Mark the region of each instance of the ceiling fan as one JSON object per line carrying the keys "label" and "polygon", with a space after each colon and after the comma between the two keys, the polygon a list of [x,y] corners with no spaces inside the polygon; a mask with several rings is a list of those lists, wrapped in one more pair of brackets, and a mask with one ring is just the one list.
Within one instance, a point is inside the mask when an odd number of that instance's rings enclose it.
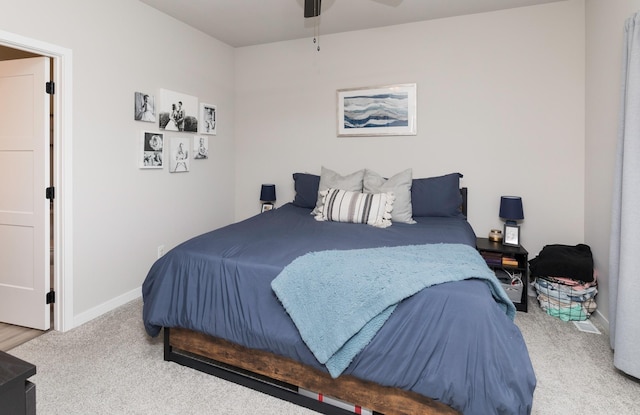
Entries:
{"label": "ceiling fan", "polygon": [[320,15],[321,11],[321,0],[305,0],[304,3],[304,17],[307,18],[316,17]]}
{"label": "ceiling fan", "polygon": [[[307,18],[318,17],[321,13],[321,0],[304,0],[304,17]],[[393,7],[399,6],[404,0],[372,0],[374,2]],[[326,8],[330,8],[333,4],[335,0],[329,0]],[[302,0],[298,0],[298,3],[302,3]]]}

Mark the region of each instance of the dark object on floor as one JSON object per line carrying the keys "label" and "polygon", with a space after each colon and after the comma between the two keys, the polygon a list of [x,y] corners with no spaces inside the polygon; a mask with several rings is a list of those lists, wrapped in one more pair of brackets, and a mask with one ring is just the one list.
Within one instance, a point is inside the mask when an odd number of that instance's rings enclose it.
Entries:
{"label": "dark object on floor", "polygon": [[0,352],[0,411],[4,414],[35,414],[35,385],[26,379],[36,374],[36,368],[34,365],[24,361],[4,352]]}
{"label": "dark object on floor", "polygon": [[591,250],[589,246],[584,244],[579,244],[574,246],[555,244],[545,246],[538,256],[529,261],[531,274],[533,277],[546,276],[565,277],[584,282],[591,282],[594,280],[593,275],[594,265]]}

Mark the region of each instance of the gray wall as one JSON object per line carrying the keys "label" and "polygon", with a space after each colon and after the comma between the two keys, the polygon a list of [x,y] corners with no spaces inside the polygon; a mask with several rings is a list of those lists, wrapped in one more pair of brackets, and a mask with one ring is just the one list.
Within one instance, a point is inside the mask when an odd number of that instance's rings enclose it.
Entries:
{"label": "gray wall", "polygon": [[[53,2],[26,0],[18,2],[5,2],[0,18],[0,27],[7,32],[73,50],[72,178],[73,260],[73,314],[76,325],[86,321],[118,303],[139,294],[142,282],[157,253],[157,246],[163,244],[169,249],[190,236],[232,222],[234,215],[234,144],[234,49],[139,2],[127,0],[99,1],[70,0]],[[143,129],[158,130],[158,125],[133,121],[134,91],[153,93],[159,101],[160,87],[198,97],[204,102],[217,104],[220,117],[218,134],[210,140],[210,160],[192,161],[190,173],[171,174],[166,170],[142,170],[138,168],[139,142]]]}
{"label": "gray wall", "polygon": [[[546,243],[578,243],[584,241],[584,86],[584,1],[578,0],[333,35],[321,36],[322,50],[317,53],[310,39],[241,48],[236,51],[236,159],[236,219],[257,213],[260,183],[277,183],[278,205],[293,200],[292,172],[305,171],[319,174],[321,164],[345,174],[368,167],[388,177],[411,166],[415,177],[426,177],[458,171],[464,174],[463,184],[469,187],[469,219],[478,235],[487,236],[491,228],[503,226],[498,214],[500,196],[515,194],[523,197],[525,219],[521,224],[522,243],[534,256]],[[416,82],[418,90],[418,135],[406,137],[336,137],[336,89]]]}

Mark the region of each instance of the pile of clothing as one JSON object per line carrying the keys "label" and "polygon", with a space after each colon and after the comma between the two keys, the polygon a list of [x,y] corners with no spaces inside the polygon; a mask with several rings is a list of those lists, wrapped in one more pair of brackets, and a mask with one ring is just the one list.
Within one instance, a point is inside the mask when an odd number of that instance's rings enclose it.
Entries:
{"label": "pile of clothing", "polygon": [[597,306],[594,298],[597,293],[597,285],[591,249],[588,245],[580,244],[573,246],[556,244],[545,246],[536,258],[529,261],[531,275],[539,304],[549,315],[559,318],[564,321],[580,321],[588,319],[595,310]]}

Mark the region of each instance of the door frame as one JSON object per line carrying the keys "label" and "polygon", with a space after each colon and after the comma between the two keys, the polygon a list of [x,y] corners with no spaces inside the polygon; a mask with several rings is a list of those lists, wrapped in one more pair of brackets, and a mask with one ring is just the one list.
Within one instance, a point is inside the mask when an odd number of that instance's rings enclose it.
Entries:
{"label": "door frame", "polygon": [[72,51],[66,48],[0,30],[0,45],[50,57],[53,63],[53,79],[55,83],[53,127],[54,150],[52,167],[53,175],[52,181],[55,188],[53,229],[54,235],[54,269],[53,288],[56,293],[54,308],[53,330],[65,332],[73,328],[73,264],[72,163]]}

